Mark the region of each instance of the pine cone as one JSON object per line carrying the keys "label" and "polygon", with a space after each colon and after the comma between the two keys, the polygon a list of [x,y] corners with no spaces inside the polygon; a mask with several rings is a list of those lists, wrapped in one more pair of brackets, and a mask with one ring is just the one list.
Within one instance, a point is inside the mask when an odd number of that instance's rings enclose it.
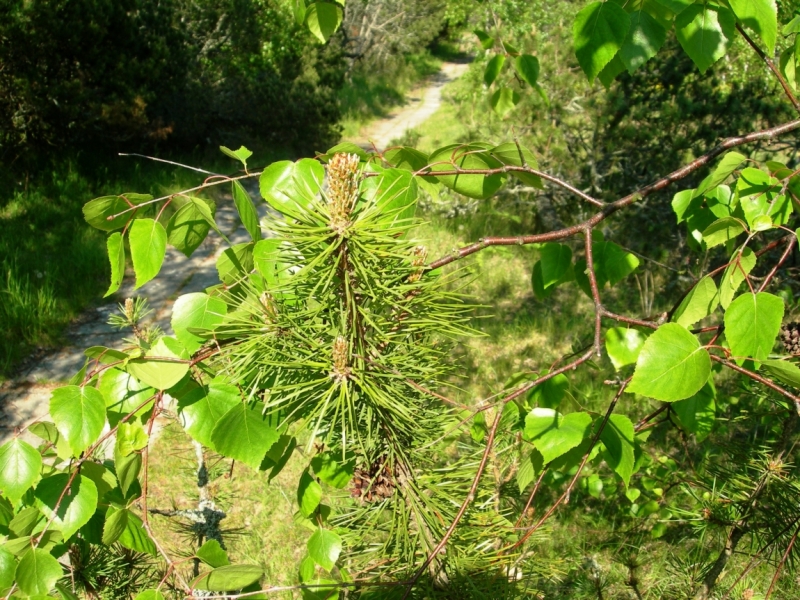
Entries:
{"label": "pine cone", "polygon": [[795,321],[795,322],[786,323],[781,327],[780,336],[782,342],[787,352],[793,355],[800,355],[800,323]]}
{"label": "pine cone", "polygon": [[396,484],[392,471],[386,463],[385,458],[381,457],[370,465],[369,468],[359,468],[355,469],[351,484],[351,496],[367,502],[379,502],[389,498],[393,495]]}

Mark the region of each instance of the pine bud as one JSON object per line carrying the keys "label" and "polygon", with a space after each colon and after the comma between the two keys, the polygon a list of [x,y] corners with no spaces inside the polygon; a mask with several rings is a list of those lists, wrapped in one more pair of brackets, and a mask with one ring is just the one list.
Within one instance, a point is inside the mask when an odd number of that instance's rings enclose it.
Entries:
{"label": "pine bud", "polygon": [[277,307],[273,296],[265,291],[260,295],[259,300],[265,313],[265,319],[269,324],[273,324],[277,322]]}
{"label": "pine bud", "polygon": [[331,376],[336,382],[340,382],[344,381],[350,377],[351,371],[348,365],[349,354],[348,349],[348,341],[340,335],[334,340],[332,353],[333,365]]}
{"label": "pine bud", "polygon": [[130,298],[126,298],[125,303],[124,310],[126,318],[131,322],[134,321],[135,312],[134,305],[134,301]]}
{"label": "pine bud", "polygon": [[359,173],[359,157],[354,154],[335,154],[328,164],[328,175],[330,227],[341,236],[350,225],[350,217],[358,197]]}
{"label": "pine bud", "polygon": [[412,266],[419,268],[408,277],[408,281],[411,283],[415,283],[420,280],[424,271],[423,268],[427,259],[427,249],[423,246],[420,245],[415,247],[412,252]]}

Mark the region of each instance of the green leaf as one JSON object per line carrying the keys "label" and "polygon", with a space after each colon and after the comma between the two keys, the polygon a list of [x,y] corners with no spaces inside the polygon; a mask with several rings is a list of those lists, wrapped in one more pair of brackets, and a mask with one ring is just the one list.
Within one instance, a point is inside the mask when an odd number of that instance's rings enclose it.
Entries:
{"label": "green leaf", "polygon": [[42,459],[40,454],[33,446],[18,438],[14,438],[0,447],[0,489],[6,497],[16,503],[33,484],[39,476],[42,468]]}
{"label": "green leaf", "polygon": [[130,374],[114,368],[104,370],[99,379],[98,388],[105,399],[109,423],[113,428],[121,418],[136,410],[136,417],[141,416],[147,413],[151,407],[151,403],[141,406],[146,400],[155,394],[155,390],[140,382]]}
{"label": "green leaf", "polygon": [[659,4],[665,7],[677,16],[679,14],[694,2],[694,0],[654,0]]}
{"label": "green leaf", "polygon": [[615,369],[618,370],[627,365],[635,363],[644,344],[645,340],[645,336],[638,330],[618,327],[609,329],[606,333],[605,340],[605,347],[611,361]]}
{"label": "green leaf", "polygon": [[301,583],[307,582],[315,577],[317,565],[314,561],[310,556],[306,555],[304,559],[301,561],[299,569],[299,576]]}
{"label": "green leaf", "polygon": [[133,600],[165,600],[165,598],[161,592],[157,590],[145,590],[137,595]]}
{"label": "green leaf", "polygon": [[681,46],[702,73],[725,55],[735,32],[735,20],[732,13],[728,9],[702,4],[694,4],[679,14],[675,21],[676,35]]}
{"label": "green leaf", "polygon": [[598,279],[598,285],[602,287],[601,282],[608,281],[612,286],[634,272],[639,265],[639,259],[631,253],[624,250],[614,242],[596,242],[592,244],[594,262],[596,275]]}
{"label": "green leaf", "polygon": [[[136,552],[145,553],[155,556],[157,552],[156,546],[145,531],[141,519],[131,511],[128,511],[127,525],[121,536],[118,538],[117,542],[124,547]],[[111,512],[118,509],[112,507],[108,509]]]}
{"label": "green leaf", "polygon": [[196,556],[204,562],[213,568],[217,568],[231,564],[230,563],[227,554],[218,541],[214,539],[210,539],[203,544],[196,552]]}
{"label": "green leaf", "polygon": [[794,46],[790,46],[781,52],[779,59],[779,69],[786,81],[793,90],[797,90],[797,67],[796,50]]}
{"label": "green leaf", "polygon": [[302,515],[308,518],[313,514],[320,502],[322,497],[322,488],[306,469],[302,475],[299,482],[297,494],[298,504]]}
{"label": "green leaf", "polygon": [[697,197],[718,186],[724,182],[739,166],[747,160],[747,157],[737,152],[730,152],[725,155],[712,173],[702,181],[700,185],[693,191],[692,197]]}
{"label": "green leaf", "polygon": [[601,434],[600,439],[605,446],[604,459],[611,469],[617,473],[627,487],[634,468],[634,425],[627,416],[612,413]]}
{"label": "green leaf", "polygon": [[[497,159],[488,154],[483,146],[472,144],[467,145],[459,144],[453,144],[437,150],[430,156],[431,172],[452,171],[456,166],[462,169],[494,169],[503,166]],[[472,198],[485,199],[495,194],[502,187],[505,177],[502,173],[489,176],[470,174],[459,174],[436,177],[442,184],[456,192]]]}
{"label": "green leaf", "polygon": [[[534,169],[538,169],[538,163],[532,152],[525,147],[513,142],[508,142],[495,147],[490,152],[492,156],[504,164],[512,166],[526,166]],[[539,176],[530,173],[518,172],[510,173],[525,184],[541,189],[544,187]]]}
{"label": "green leaf", "polygon": [[149,437],[140,423],[136,422],[119,423],[116,438],[116,451],[124,457],[144,448],[148,445]]}
{"label": "green leaf", "polygon": [[539,451],[534,448],[528,455],[522,455],[516,476],[519,492],[522,493],[535,479],[538,473],[541,473],[543,466],[543,459]]}
{"label": "green leaf", "polygon": [[759,361],[766,359],[772,350],[776,338],[779,332],[784,312],[784,304],[782,298],[768,293],[760,292],[755,294],[751,293],[745,293],[734,300],[727,309],[724,317],[725,335],[733,355],[740,364],[745,357]]}
{"label": "green leaf", "polygon": [[206,340],[202,337],[188,330],[195,329],[212,331],[218,325],[222,323],[227,312],[227,304],[221,300],[204,293],[189,293],[181,296],[174,302],[171,319],[171,324],[176,336],[190,354],[195,353]]}
{"label": "green leaf", "polygon": [[614,57],[623,45],[630,26],[630,20],[626,12],[619,6],[613,2],[592,2],[577,14],[573,27],[573,36],[575,53],[579,63],[587,77],[588,81],[592,82],[603,69]]}
{"label": "green leaf", "polygon": [[147,385],[159,390],[165,390],[171,388],[181,380],[190,369],[189,355],[177,339],[165,336],[159,339],[146,354],[145,358],[130,360],[127,366],[128,372]]}
{"label": "green leaf", "polygon": [[401,147],[388,150],[384,153],[384,161],[393,167],[410,171],[418,171],[428,164],[428,155],[416,149],[407,147]]}
{"label": "green leaf", "polygon": [[326,2],[313,2],[306,7],[305,22],[308,28],[311,32],[321,43],[325,43],[334,34],[341,24],[343,15],[342,9],[337,4]]}
{"label": "green leaf", "polygon": [[211,436],[214,449],[225,456],[243,462],[255,469],[259,467],[267,451],[280,437],[276,429],[265,420],[259,409],[252,409],[243,403],[238,403],[220,418],[214,427]]}
{"label": "green leaf", "polygon": [[251,197],[239,181],[233,181],[232,186],[232,193],[235,205],[239,214],[243,224],[253,240],[256,241],[262,239],[261,229],[259,222],[259,218],[252,201]]}
{"label": "green leaf", "polygon": [[505,56],[501,54],[497,54],[489,60],[484,72],[484,82],[487,87],[491,86],[494,81],[496,80],[504,65],[505,61]]}
{"label": "green leaf", "polygon": [[795,364],[786,360],[775,360],[771,359],[762,361],[762,368],[781,381],[796,388],[800,389],[800,368]]}
{"label": "green leaf", "polygon": [[695,394],[707,382],[711,367],[709,354],[686,328],[676,323],[669,323],[662,326],[647,339],[639,355],[633,377],[626,391],[668,402],[685,399]]}
{"label": "green leaf", "polygon": [[41,511],[48,519],[53,518],[53,526],[63,533],[64,540],[68,539],[84,525],[89,521],[97,508],[98,498],[97,488],[92,480],[81,475],[77,475],[69,487],[69,492],[61,497],[69,481],[70,475],[66,473],[61,473],[42,479],[38,484],[34,493]]}
{"label": "green leaf", "polygon": [[688,216],[687,212],[692,204],[692,200],[694,197],[695,190],[688,189],[678,192],[674,195],[672,200],[671,205],[677,217],[677,223],[679,224],[685,220]]}
{"label": "green leaf", "polygon": [[541,454],[545,464],[564,454],[571,449],[578,446],[591,429],[592,418],[588,413],[579,412],[562,415],[553,409],[545,408],[535,408],[526,416],[524,434],[525,439],[532,442],[534,446]]}
{"label": "green leaf", "polygon": [[482,48],[486,50],[491,49],[494,45],[494,38],[490,36],[484,31],[475,29],[473,32],[478,38]]}
{"label": "green leaf", "polygon": [[658,21],[643,10],[633,11],[629,16],[630,25],[624,42],[619,51],[619,56],[629,73],[632,73],[656,55],[666,40],[666,30]]}
{"label": "green leaf", "polygon": [[[129,492],[134,484],[138,484],[138,476],[141,470],[142,464],[142,455],[134,453],[127,455],[121,454],[115,446],[114,461],[117,478],[121,491],[127,497]],[[134,493],[137,491],[135,487],[133,489]]]}
{"label": "green leaf", "polygon": [[297,445],[297,439],[293,436],[285,435],[281,435],[278,441],[268,451],[262,464],[260,470],[272,469],[267,480],[270,482],[281,472],[288,462],[292,455]]}
{"label": "green leaf", "polygon": [[518,104],[520,97],[518,93],[511,88],[501,87],[494,92],[490,99],[490,104],[492,108],[501,118],[506,116]]}
{"label": "green leaf", "polygon": [[528,397],[529,403],[536,403],[539,408],[554,408],[558,407],[569,389],[569,379],[563,374],[559,374],[535,386],[530,392]]}
{"label": "green leaf", "polygon": [[568,245],[556,243],[545,243],[540,248],[540,258],[542,267],[542,277],[543,287],[546,289],[563,281],[565,277],[569,274],[572,268],[572,252]]}
{"label": "green leaf", "polygon": [[705,242],[708,249],[721,245],[733,240],[746,230],[741,221],[734,217],[725,217],[714,222],[702,232],[703,241]]}
{"label": "green leaf", "polygon": [[227,565],[215,569],[209,572],[202,574],[190,584],[193,589],[221,592],[236,590],[240,589],[257,582],[263,577],[264,572],[261,567],[254,565]]}
{"label": "green leaf", "polygon": [[777,7],[774,0],[729,0],[732,9],[738,19],[746,26],[757,33],[767,47],[767,54],[771,57],[774,53],[777,36]]}
{"label": "green leaf", "polygon": [[735,253],[730,264],[726,269],[720,282],[719,291],[720,304],[723,309],[727,309],[731,302],[737,290],[745,279],[745,275],[750,273],[756,263],[756,256],[750,248],[745,247],[741,253]]}
{"label": "green leaf", "polygon": [[782,35],[787,36],[797,33],[800,33],[800,15],[793,18],[790,22],[786,24],[782,30]]}
{"label": "green leaf", "polygon": [[61,578],[63,574],[61,566],[55,558],[46,551],[38,548],[32,548],[23,555],[16,569],[16,581],[19,588],[23,593],[29,596],[46,596],[53,588],[57,580]]}
{"label": "green leaf", "polygon": [[716,285],[711,277],[705,276],[690,290],[672,316],[672,320],[682,326],[688,328],[692,327],[698,321],[713,313],[719,303],[719,297]]}
{"label": "green leaf", "polygon": [[110,545],[117,541],[127,528],[130,511],[126,509],[116,509],[108,511],[105,521],[102,538],[102,543],[106,545]]}
{"label": "green leaf", "polygon": [[712,430],[715,420],[715,401],[716,391],[710,379],[696,394],[689,398],[673,403],[671,409],[677,417],[680,425],[687,433],[695,434],[697,442],[702,442]]}
{"label": "green leaf", "polygon": [[258,241],[255,245],[253,252],[253,256],[254,266],[265,279],[270,288],[277,288],[292,276],[289,270],[290,265],[284,262],[282,254],[280,250],[281,245],[281,241],[275,238],[269,238]]}
{"label": "green leaf", "polygon": [[598,75],[598,78],[606,89],[609,89],[616,77],[626,70],[625,64],[617,54],[609,63],[608,63]]}
{"label": "green leaf", "polygon": [[16,562],[12,553],[3,546],[0,546],[0,594],[5,596],[13,585],[15,580]]}
{"label": "green leaf", "polygon": [[307,545],[309,556],[320,566],[328,571],[332,570],[339,556],[342,549],[342,541],[339,535],[332,531],[320,527],[309,539]]}
{"label": "green leaf", "polygon": [[8,524],[8,530],[17,537],[23,537],[31,535],[43,519],[42,515],[38,509],[34,507],[26,507],[19,511]]}
{"label": "green leaf", "polygon": [[169,220],[166,230],[169,243],[188,257],[202,244],[212,227],[221,234],[216,225],[213,217],[215,205],[199,198],[182,198],[183,203]]}
{"label": "green leaf", "polygon": [[248,242],[234,245],[224,251],[217,259],[216,266],[220,280],[224,283],[230,286],[242,279],[254,269],[254,242]]}
{"label": "green leaf", "polygon": [[375,205],[381,213],[383,222],[390,227],[400,227],[410,225],[415,214],[418,189],[416,180],[408,170],[392,168],[388,169],[372,167],[378,172],[377,176],[365,179],[361,184],[361,195],[364,202]]}
{"label": "green leaf", "polygon": [[247,159],[251,157],[253,153],[248,149],[242,145],[238,150],[232,150],[224,146],[220,146],[220,150],[225,154],[233,159],[238,160],[242,162],[245,169],[247,168]]}
{"label": "green leaf", "polygon": [[64,437],[72,450],[74,456],[78,456],[99,438],[105,423],[105,400],[101,392],[93,388],[70,385],[53,390],[50,402],[50,414],[58,430]]}
{"label": "green leaf", "polygon": [[119,232],[114,232],[107,238],[107,248],[111,269],[111,282],[109,287],[104,296],[104,298],[116,292],[119,288],[123,280],[125,269],[125,255],[124,244],[122,236]]}
{"label": "green leaf", "polygon": [[[134,216],[137,211],[123,212],[136,205],[154,199],[149,195],[130,193],[126,193],[121,195],[100,197],[85,204],[83,208],[84,219],[92,226],[103,231],[113,231],[123,228]],[[119,215],[110,220],[113,215]]]}
{"label": "green leaf", "polygon": [[[771,227],[772,217],[778,225],[785,224],[790,218],[793,208],[786,195],[781,193],[782,185],[779,180],[758,169],[748,168],[743,170],[737,184],[742,209],[749,224],[756,231]],[[762,215],[771,217],[769,226],[759,228],[759,224],[763,222]]]}
{"label": "green leaf", "polygon": [[536,87],[540,70],[540,65],[538,60],[535,56],[524,54],[515,58],[514,63],[514,68],[521,79],[533,87]]}
{"label": "green leaf", "polygon": [[132,262],[136,276],[135,289],[140,287],[155,277],[160,270],[164,260],[167,241],[167,233],[163,226],[153,219],[146,218],[135,220],[130,229],[129,238]]}
{"label": "green leaf", "polygon": [[212,382],[207,386],[198,388],[179,399],[178,407],[183,427],[191,437],[206,447],[215,448],[212,439],[212,433],[218,421],[229,411],[241,404],[241,400],[238,388],[234,386]]}
{"label": "green leaf", "polygon": [[328,485],[338,489],[342,489],[347,486],[354,473],[354,464],[351,460],[342,464],[334,460],[330,452],[326,452],[316,455],[311,461],[311,467],[313,468],[315,475]]}
{"label": "green leaf", "polygon": [[331,158],[337,154],[354,154],[358,156],[361,162],[368,162],[370,159],[370,154],[353,142],[342,142],[332,147],[324,154],[317,154],[316,159],[325,162],[329,162]]}

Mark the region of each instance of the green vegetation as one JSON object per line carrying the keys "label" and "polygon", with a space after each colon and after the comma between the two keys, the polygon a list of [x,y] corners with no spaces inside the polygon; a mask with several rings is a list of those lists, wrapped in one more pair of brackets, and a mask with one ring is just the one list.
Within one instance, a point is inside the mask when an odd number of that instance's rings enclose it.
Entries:
{"label": "green vegetation", "polygon": [[[384,110],[431,65],[427,45],[448,49],[461,31],[473,30],[477,57],[470,71],[444,94],[447,102],[429,123],[378,156],[346,143],[314,158],[281,161],[283,149],[232,152],[273,210],[262,230],[240,181],[225,179],[251,239],[227,249],[216,262],[221,284],[175,299],[172,336],[140,327],[141,303],[127,302],[115,320],[133,333],[123,350],[93,348],[87,368],[52,394],[50,419],[28,429],[43,442],[37,448],[18,437],[0,448],[0,589],[9,599],[57,595],[147,600],[192,597],[195,590],[223,596],[388,599],[485,598],[794,599],[800,531],[798,452],[800,396],[797,252],[800,185],[797,166],[795,73],[800,61],[800,20],[793,5],[766,0],[527,3],[350,0],[344,10],[337,2],[298,2],[283,11],[328,45],[301,54],[339,62],[353,89],[334,88],[350,129]],[[117,217],[118,197],[87,202],[88,222],[108,234],[111,259],[131,262],[137,282],[158,277],[168,244],[188,252],[216,226],[203,201],[177,193],[189,180],[159,180],[156,167],[132,189],[108,174],[110,189],[173,195]],[[31,195],[7,206],[8,219],[24,221],[28,205],[47,204]],[[58,176],[45,181],[54,189],[89,188],[88,180]],[[130,578],[112,576],[121,564],[135,567]],[[27,324],[32,339],[54,330]],[[69,568],[55,560],[69,551]]]}

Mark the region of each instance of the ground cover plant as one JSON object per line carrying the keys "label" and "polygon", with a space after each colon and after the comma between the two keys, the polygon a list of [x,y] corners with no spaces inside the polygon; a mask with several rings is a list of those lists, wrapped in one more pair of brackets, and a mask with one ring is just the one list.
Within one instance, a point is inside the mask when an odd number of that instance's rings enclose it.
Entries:
{"label": "ground cover plant", "polygon": [[[126,301],[116,322],[133,332],[126,349],[88,348],[86,367],[52,395],[49,421],[29,428],[43,443],[37,448],[17,437],[0,448],[2,503],[0,574],[5,597],[96,596],[256,598],[295,592],[311,598],[503,597],[622,594],[652,598],[791,597],[800,520],[796,459],[800,346],[793,291],[784,287],[796,247],[797,168],[772,156],[747,156],[748,144],[789,138],[800,126],[798,119],[726,138],[658,179],[607,200],[539,168],[535,155],[519,141],[457,143],[427,152],[400,146],[375,154],[345,143],[313,158],[273,163],[261,171],[249,170],[250,150],[221,148],[244,169],[237,177],[212,177],[200,186],[155,198],[141,194],[107,195],[85,204],[84,217],[106,233],[113,294],[119,287],[130,256],[138,287],[159,275],[167,243],[190,255],[215,226],[213,205],[195,195],[215,186],[228,186],[251,241],[227,248],[217,263],[221,284],[175,300],[171,336],[142,327],[143,302]],[[572,28],[576,62],[590,81],[640,69],[674,33],[680,47],[703,74],[725,56],[732,39],[741,37],[771,72],[790,106],[800,111],[793,89],[800,16],[779,24],[785,50],[773,61],[780,34],[777,6],[769,1],[582,3]],[[525,260],[537,299],[572,307],[538,348],[525,348],[520,370],[477,399],[459,391],[459,368],[484,373],[486,357],[474,352],[465,368],[458,341],[477,335],[473,312],[487,310],[477,302],[509,294],[500,286],[481,285],[480,269],[514,269]],[[292,477],[296,525],[308,531],[294,582],[265,579],[264,567],[226,553],[224,498],[215,498],[215,486],[236,464],[254,478]],[[414,214],[421,191],[435,199],[442,189],[484,202],[512,182],[536,189],[556,186],[574,198],[573,222],[510,235],[481,237],[433,256]],[[606,237],[603,228],[672,185],[671,215],[660,226],[686,232],[687,277],[657,300],[644,291],[666,283],[646,271],[647,258]],[[565,560],[546,551],[549,524],[576,502],[611,522],[624,581],[589,557],[580,581],[559,579]],[[539,77],[546,64],[501,39],[500,30],[475,34],[489,52],[483,78],[491,93],[487,110],[512,117],[524,93],[547,97]],[[150,487],[158,467],[151,446],[160,415],[174,419],[167,435],[186,434],[195,457],[196,509],[153,506]],[[297,3],[297,15],[323,41],[333,33],[343,17],[339,3]],[[273,212],[262,225],[242,181],[254,177]],[[166,547],[162,517],[180,519],[187,540],[181,551]],[[643,558],[673,554],[670,577],[648,578]],[[137,578],[114,578],[121,565],[138,565]],[[463,265],[470,256],[479,278],[473,282]],[[641,292],[641,303],[630,301],[633,280]],[[514,84],[495,85],[505,73],[513,74]],[[706,172],[691,188],[682,182]]]}

